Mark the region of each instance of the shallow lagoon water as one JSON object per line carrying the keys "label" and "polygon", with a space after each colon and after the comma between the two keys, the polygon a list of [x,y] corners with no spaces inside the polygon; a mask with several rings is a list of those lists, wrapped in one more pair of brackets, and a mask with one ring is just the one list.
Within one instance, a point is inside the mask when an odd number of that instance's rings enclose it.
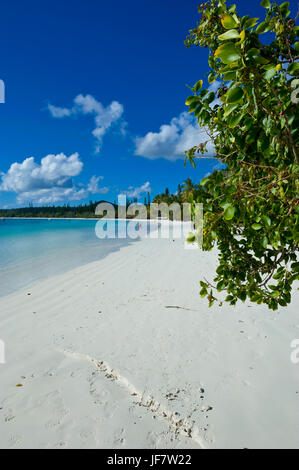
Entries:
{"label": "shallow lagoon water", "polygon": [[[4,296],[38,281],[67,271],[82,265],[98,260],[128,244],[135,241],[130,239],[107,238],[99,240],[95,231],[97,220],[27,219],[8,219],[0,221],[0,296]],[[116,221],[115,224],[126,224],[126,221]]]}

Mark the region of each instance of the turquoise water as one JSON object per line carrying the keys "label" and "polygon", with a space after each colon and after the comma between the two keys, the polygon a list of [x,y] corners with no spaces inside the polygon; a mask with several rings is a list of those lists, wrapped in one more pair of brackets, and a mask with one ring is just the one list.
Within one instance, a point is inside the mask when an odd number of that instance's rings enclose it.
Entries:
{"label": "turquoise water", "polygon": [[[97,221],[93,220],[67,220],[7,219],[4,221],[0,219],[0,296],[6,295],[40,280],[69,270],[88,263],[98,260],[128,244],[135,241],[128,239],[100,239],[96,237],[95,229]],[[119,221],[119,224],[126,224],[126,221]]]}

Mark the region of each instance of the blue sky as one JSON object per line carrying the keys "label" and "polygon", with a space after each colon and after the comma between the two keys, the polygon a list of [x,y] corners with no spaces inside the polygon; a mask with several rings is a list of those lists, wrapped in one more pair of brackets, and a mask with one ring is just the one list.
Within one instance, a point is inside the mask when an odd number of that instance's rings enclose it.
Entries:
{"label": "blue sky", "polygon": [[[193,145],[197,137],[197,129],[186,114],[185,100],[189,93],[186,84],[192,85],[208,71],[206,50],[196,48],[188,49],[183,45],[187,32],[196,24],[198,0],[142,0],[113,1],[91,0],[12,1],[4,0],[1,4],[1,44],[0,77],[6,86],[5,103],[0,105],[0,207],[39,204],[81,203],[90,200],[106,199],[113,201],[120,192],[143,199],[148,189],[154,195],[168,187],[172,191],[189,176],[197,182],[214,167],[215,161],[205,160],[199,163],[196,171],[190,166],[184,167],[183,150]],[[240,13],[263,17],[264,11],[257,1],[236,0]],[[295,0],[291,4],[293,12],[297,9]]]}

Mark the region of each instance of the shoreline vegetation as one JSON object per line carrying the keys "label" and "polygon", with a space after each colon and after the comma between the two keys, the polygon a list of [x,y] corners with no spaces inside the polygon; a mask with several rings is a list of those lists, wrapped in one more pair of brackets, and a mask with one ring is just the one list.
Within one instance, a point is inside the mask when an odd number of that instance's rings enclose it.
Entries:
{"label": "shoreline vegetation", "polygon": [[[100,200],[95,202],[91,201],[87,204],[72,206],[69,203],[62,206],[38,206],[34,207],[32,203],[27,207],[7,209],[0,209],[0,219],[60,219],[93,219],[97,220],[103,218],[100,216],[96,216],[96,209],[99,204],[111,204],[115,212],[115,219],[123,219],[123,216],[118,218],[118,206],[116,201],[112,202],[104,200]],[[204,202],[204,191],[200,185],[192,182],[191,178],[187,178],[182,185],[178,185],[177,191],[172,194],[167,187],[164,192],[157,195],[153,198],[153,203],[159,204],[164,203],[168,205],[175,203],[183,204],[195,200],[198,202]],[[143,203],[147,211],[147,220],[154,219],[151,213],[151,200],[150,193],[147,193]],[[134,199],[127,199],[126,204],[126,208],[136,205],[136,213],[138,210],[138,202],[136,198]],[[126,219],[130,220],[140,218],[139,214],[133,215],[126,214]],[[172,214],[170,214],[170,221],[172,218]],[[158,216],[155,220],[159,218]]]}

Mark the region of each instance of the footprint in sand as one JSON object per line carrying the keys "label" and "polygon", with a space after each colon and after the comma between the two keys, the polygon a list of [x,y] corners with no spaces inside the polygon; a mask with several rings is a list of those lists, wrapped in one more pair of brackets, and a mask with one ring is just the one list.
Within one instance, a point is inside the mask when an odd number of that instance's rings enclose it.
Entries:
{"label": "footprint in sand", "polygon": [[90,438],[95,436],[94,432],[90,430],[86,429],[85,429],[80,432],[80,438],[84,441],[91,440]]}
{"label": "footprint in sand", "polygon": [[125,441],[124,435],[125,431],[125,430],[123,427],[121,430],[116,432],[114,436],[114,444],[117,445],[123,445]]}
{"label": "footprint in sand", "polygon": [[9,448],[13,448],[17,447],[21,445],[23,441],[23,437],[21,436],[15,435],[17,436],[12,435],[9,440],[10,440]]}
{"label": "footprint in sand", "polygon": [[54,450],[55,449],[59,449],[64,448],[68,445],[64,442],[62,441],[60,442],[59,442],[53,445]]}
{"label": "footprint in sand", "polygon": [[54,428],[61,425],[66,417],[69,416],[70,412],[70,410],[66,408],[62,408],[55,411],[56,417],[48,421],[45,425],[46,428],[51,429],[49,428]]}

